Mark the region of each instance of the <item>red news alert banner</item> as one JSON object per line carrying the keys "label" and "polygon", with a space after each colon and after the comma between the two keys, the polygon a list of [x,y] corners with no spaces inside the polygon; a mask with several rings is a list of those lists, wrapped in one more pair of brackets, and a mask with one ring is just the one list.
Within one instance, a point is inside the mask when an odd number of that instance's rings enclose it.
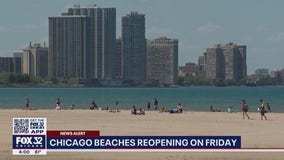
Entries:
{"label": "red news alert banner", "polygon": [[49,130],[51,131],[47,131],[47,137],[60,137],[73,138],[77,137],[75,138],[82,138],[95,137],[99,137],[100,135],[100,131],[86,130]]}

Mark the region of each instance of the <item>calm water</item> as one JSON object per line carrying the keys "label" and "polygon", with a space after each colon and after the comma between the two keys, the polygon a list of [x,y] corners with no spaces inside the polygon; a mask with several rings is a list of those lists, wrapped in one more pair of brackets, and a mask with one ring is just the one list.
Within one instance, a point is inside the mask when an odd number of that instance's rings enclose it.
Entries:
{"label": "calm water", "polygon": [[25,98],[30,98],[30,105],[32,108],[43,109],[54,109],[56,98],[61,98],[61,103],[63,108],[67,109],[71,104],[75,104],[76,108],[85,109],[89,108],[93,99],[95,100],[98,106],[104,108],[108,106],[114,106],[116,100],[118,100],[120,109],[130,109],[132,105],[136,105],[138,109],[141,107],[146,108],[147,101],[151,101],[151,109],[153,109],[153,103],[155,98],[157,98],[159,102],[159,107],[175,108],[180,101],[183,104],[184,110],[207,111],[211,103],[216,108],[226,111],[229,106],[233,106],[233,111],[240,111],[241,100],[246,99],[249,106],[249,111],[255,112],[258,106],[258,101],[261,97],[265,102],[269,102],[272,108],[273,112],[284,112],[284,87],[191,87],[187,88],[0,88],[0,109],[17,108],[22,108],[25,104]]}

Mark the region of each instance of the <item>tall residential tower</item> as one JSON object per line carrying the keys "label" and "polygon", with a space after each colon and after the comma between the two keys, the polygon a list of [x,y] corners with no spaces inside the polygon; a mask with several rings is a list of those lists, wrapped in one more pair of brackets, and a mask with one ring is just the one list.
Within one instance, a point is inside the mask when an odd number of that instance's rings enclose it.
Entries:
{"label": "tall residential tower", "polygon": [[160,37],[160,38],[153,40],[149,40],[147,43],[147,74],[147,80],[158,80],[160,85],[170,85],[177,84],[178,72],[178,40],[174,39],[169,39],[165,37]]}
{"label": "tall residential tower", "polygon": [[230,43],[223,46],[221,45],[217,45],[212,48],[207,48],[206,53],[204,53],[205,57],[205,63],[204,65],[205,73],[208,79],[217,81],[218,82],[223,82],[226,80],[233,80],[238,81],[246,77],[247,75],[246,54],[246,46],[240,46],[236,44],[232,43]]}
{"label": "tall residential tower", "polygon": [[131,12],[121,17],[123,18],[122,19],[122,38],[121,36],[122,42],[121,41],[122,47],[122,76],[124,80],[128,80],[136,82],[141,82],[145,81],[146,77],[146,50],[145,27],[145,16],[144,14],[140,14],[137,12]]}
{"label": "tall residential tower", "polygon": [[73,8],[69,8],[67,12],[57,17],[49,17],[49,59],[50,63],[49,68],[49,76],[59,78],[80,78],[106,80],[115,79],[115,55],[116,49],[115,45],[116,41],[116,8],[100,8],[94,5],[81,8],[79,5],[75,5]]}

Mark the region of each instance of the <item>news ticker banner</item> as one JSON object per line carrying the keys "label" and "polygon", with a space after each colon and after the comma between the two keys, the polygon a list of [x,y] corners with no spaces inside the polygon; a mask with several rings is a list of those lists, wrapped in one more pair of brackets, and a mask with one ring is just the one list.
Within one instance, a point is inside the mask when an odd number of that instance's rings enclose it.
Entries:
{"label": "news ticker banner", "polygon": [[101,136],[99,131],[87,130],[58,130],[46,131],[46,118],[13,118],[13,155],[46,155],[48,151],[52,152],[85,151],[95,152],[106,151],[110,152],[112,151],[116,152],[135,151],[151,152],[160,151],[186,151],[202,149],[207,150],[241,149],[241,136]]}

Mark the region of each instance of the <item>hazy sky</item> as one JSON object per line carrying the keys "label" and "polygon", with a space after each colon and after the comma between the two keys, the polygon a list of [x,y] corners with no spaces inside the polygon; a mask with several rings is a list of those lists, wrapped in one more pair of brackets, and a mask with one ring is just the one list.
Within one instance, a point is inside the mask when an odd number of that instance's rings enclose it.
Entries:
{"label": "hazy sky", "polygon": [[13,51],[22,49],[28,45],[29,41],[36,42],[48,42],[48,16],[58,16],[63,12],[67,11],[67,8],[77,4],[82,6],[96,4],[103,8],[112,7],[116,8],[117,20],[117,37],[119,37],[121,32],[121,16],[130,11],[137,11],[146,15],[146,39],[152,39],[163,36],[171,38],[177,38],[179,41],[179,65],[183,65],[187,62],[197,62],[198,56],[202,55],[206,48],[214,46],[216,44],[224,44],[232,42],[242,45],[247,45],[247,57],[248,73],[253,73],[256,68],[267,68],[270,70],[278,70],[284,68],[284,22],[283,18],[284,14],[284,0],[2,0],[0,7],[0,56],[12,56]]}

